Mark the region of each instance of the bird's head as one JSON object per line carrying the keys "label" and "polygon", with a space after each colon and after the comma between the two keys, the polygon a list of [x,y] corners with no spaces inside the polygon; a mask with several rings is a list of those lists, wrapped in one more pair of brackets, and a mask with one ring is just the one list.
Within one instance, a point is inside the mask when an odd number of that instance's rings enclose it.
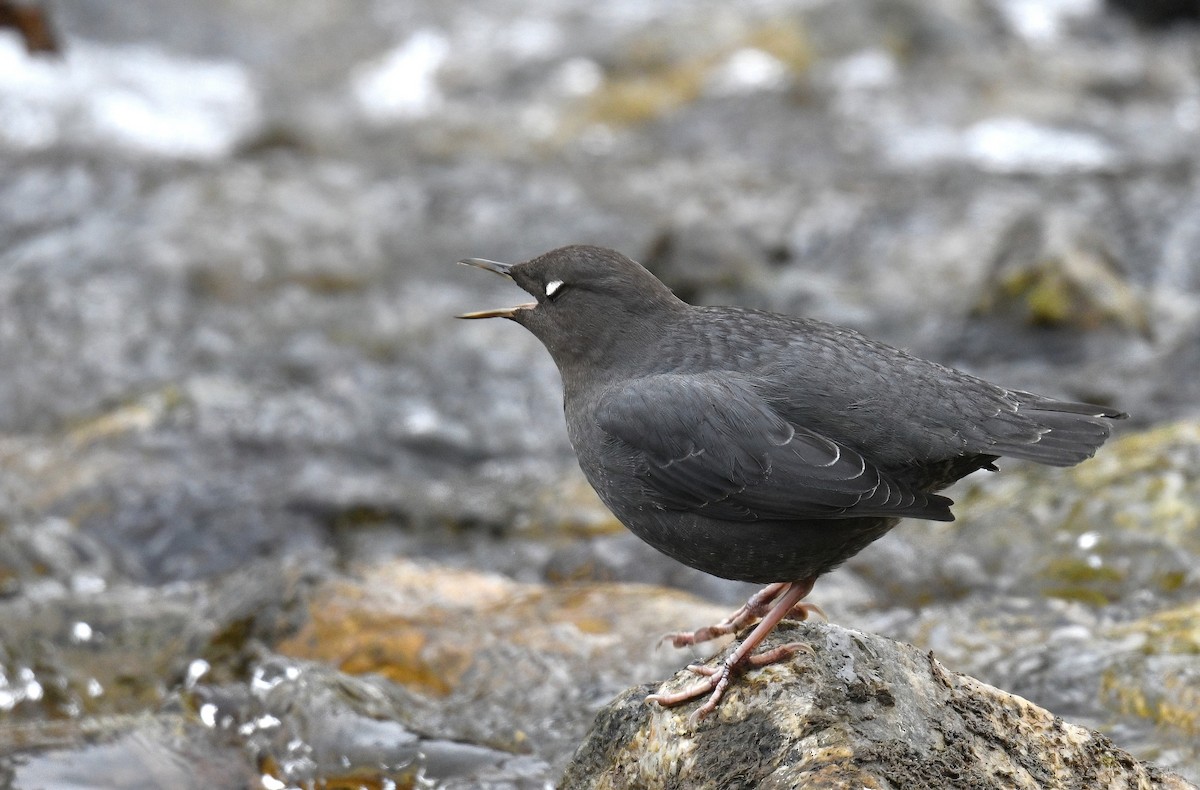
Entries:
{"label": "bird's head", "polygon": [[672,312],[687,307],[660,281],[638,263],[612,250],[586,245],[574,245],[556,249],[524,262],[510,264],[475,258],[460,261],[510,278],[536,300],[509,308],[478,311],[457,316],[468,319],[503,317],[527,327],[547,348],[561,369],[583,360],[602,366],[613,364],[615,359],[642,352],[640,344],[653,340],[656,329]]}

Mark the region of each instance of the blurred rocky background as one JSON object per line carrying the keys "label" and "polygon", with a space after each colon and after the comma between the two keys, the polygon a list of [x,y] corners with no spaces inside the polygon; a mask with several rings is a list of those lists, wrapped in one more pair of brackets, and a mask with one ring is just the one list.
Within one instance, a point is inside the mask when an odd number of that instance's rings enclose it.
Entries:
{"label": "blurred rocky background", "polygon": [[932,649],[941,661],[1105,734],[1137,756],[1200,781],[1200,25],[1196,3],[1081,0],[760,0],[750,3],[417,0],[2,2],[0,14],[0,787],[219,787],[544,787],[556,781],[598,709],[629,686],[662,679],[701,654],[654,647],[658,633],[710,623],[748,591],[672,564],[621,531],[581,479],[565,436],[556,369],[533,337],[506,322],[454,322],[454,313],[515,303],[517,289],[452,264],[467,255],[515,261],[573,241],[610,245],[644,262],[687,300],[763,307],[831,320],[1012,386],[1115,405],[1135,415],[1095,460],[1065,472],[1015,464],[957,485],[955,524],[906,523],[819,584],[813,596],[837,623]]}

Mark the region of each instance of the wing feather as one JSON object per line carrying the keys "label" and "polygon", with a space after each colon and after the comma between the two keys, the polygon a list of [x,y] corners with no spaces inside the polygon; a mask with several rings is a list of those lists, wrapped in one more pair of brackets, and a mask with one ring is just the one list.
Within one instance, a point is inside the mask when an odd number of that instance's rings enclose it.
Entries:
{"label": "wing feather", "polygon": [[874,516],[952,520],[949,498],[917,491],[884,473],[861,454],[814,431],[785,419],[749,387],[731,378],[712,374],[664,374],[633,380],[605,394],[594,413],[601,429],[627,451],[634,474],[640,477],[653,505],[664,509],[700,511],[712,517],[739,521]]}

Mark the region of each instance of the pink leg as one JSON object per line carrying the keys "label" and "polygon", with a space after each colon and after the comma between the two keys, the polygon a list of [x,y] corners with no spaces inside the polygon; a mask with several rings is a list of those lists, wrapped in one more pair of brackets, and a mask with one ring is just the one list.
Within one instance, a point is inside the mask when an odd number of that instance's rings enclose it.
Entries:
{"label": "pink leg", "polygon": [[671,633],[664,636],[661,641],[670,640],[675,648],[680,648],[705,642],[736,631],[765,615],[775,600],[788,585],[787,583],[774,583],[764,587],[748,599],[746,604],[719,623],[701,628],[691,632],[686,631]]}
{"label": "pink leg", "polygon": [[666,707],[674,706],[711,692],[709,699],[693,715],[697,722],[715,710],[734,675],[748,668],[757,667],[787,659],[799,651],[811,649],[801,643],[786,644],[757,655],[750,655],[779,622],[794,611],[803,597],[810,592],[815,581],[815,576],[801,581],[782,585],[784,590],[758,624],[718,669],[689,665],[689,670],[705,676],[703,680],[679,692],[672,694],[653,694],[645,698]]}

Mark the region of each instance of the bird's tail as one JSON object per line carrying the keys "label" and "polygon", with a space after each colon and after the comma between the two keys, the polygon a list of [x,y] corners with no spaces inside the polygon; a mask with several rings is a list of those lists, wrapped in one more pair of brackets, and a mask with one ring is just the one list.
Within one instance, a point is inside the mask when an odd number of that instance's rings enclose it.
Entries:
{"label": "bird's tail", "polygon": [[1059,401],[1023,392],[1012,392],[1020,401],[1018,412],[1038,429],[1037,437],[1031,441],[1023,440],[995,443],[994,450],[997,454],[1058,467],[1072,466],[1091,457],[1110,435],[1111,425],[1110,420],[1123,419],[1129,416],[1121,411],[1093,404]]}

